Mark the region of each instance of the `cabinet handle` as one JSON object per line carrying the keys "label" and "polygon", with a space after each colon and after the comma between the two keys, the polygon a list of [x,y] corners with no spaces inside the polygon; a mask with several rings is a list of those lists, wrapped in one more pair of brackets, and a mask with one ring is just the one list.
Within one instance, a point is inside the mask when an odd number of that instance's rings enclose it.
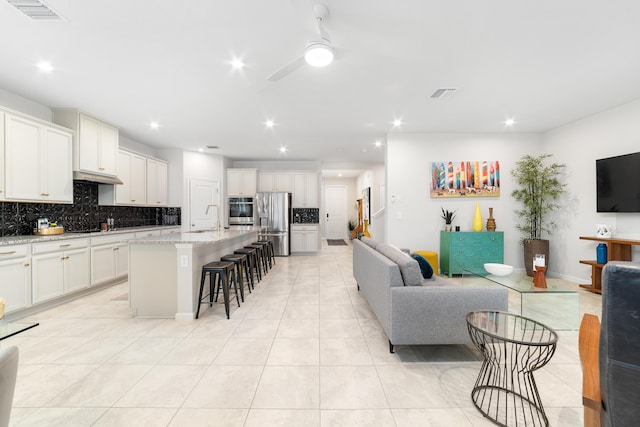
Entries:
{"label": "cabinet handle", "polygon": [[7,255],[16,253],[15,249],[14,251],[10,251],[0,252],[0,255]]}
{"label": "cabinet handle", "polygon": [[132,198],[131,202],[135,202],[137,200],[133,199]]}
{"label": "cabinet handle", "polygon": [[104,171],[106,169],[103,167],[99,167],[100,172],[101,171]]}
{"label": "cabinet handle", "polygon": [[67,247],[71,246],[71,244],[60,244],[59,247]]}
{"label": "cabinet handle", "polygon": [[41,196],[46,197],[50,196],[49,195],[49,193],[41,193]]}
{"label": "cabinet handle", "polygon": [[119,250],[119,247],[115,247],[114,249],[113,247],[113,251],[115,251]]}
{"label": "cabinet handle", "polygon": [[30,263],[25,263],[24,266],[26,267],[30,266]]}

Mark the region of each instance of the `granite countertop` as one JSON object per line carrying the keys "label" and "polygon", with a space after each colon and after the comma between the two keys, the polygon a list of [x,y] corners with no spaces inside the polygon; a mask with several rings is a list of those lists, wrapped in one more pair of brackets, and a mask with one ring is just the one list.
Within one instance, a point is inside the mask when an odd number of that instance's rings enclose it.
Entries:
{"label": "granite countertop", "polygon": [[66,232],[62,234],[46,236],[32,235],[10,236],[0,238],[0,246],[6,245],[21,244],[36,243],[60,240],[73,239],[87,237],[94,237],[143,231],[149,231],[181,227],[176,225],[172,226],[148,226],[130,227],[122,228],[110,231],[99,231],[87,233],[77,232]]}
{"label": "granite countertop", "polygon": [[258,227],[244,227],[241,229],[223,229],[219,231],[211,231],[207,230],[199,231],[189,231],[178,233],[134,239],[129,241],[129,244],[161,245],[170,244],[211,244],[227,240],[249,233],[257,233]]}

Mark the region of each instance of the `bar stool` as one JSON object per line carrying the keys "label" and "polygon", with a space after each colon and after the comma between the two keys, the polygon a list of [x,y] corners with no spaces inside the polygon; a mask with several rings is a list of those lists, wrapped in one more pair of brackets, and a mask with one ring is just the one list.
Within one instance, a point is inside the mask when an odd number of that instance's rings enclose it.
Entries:
{"label": "bar stool", "polygon": [[260,269],[258,264],[258,260],[257,249],[253,248],[242,248],[234,251],[234,254],[242,254],[247,255],[249,267],[250,274],[253,280],[254,273],[259,283],[261,280],[261,274]]}
{"label": "bar stool", "polygon": [[244,248],[251,248],[256,249],[257,253],[257,257],[260,270],[266,274],[268,273],[265,263],[265,258],[263,246],[262,244],[252,244],[254,243],[246,245],[245,244]]}
{"label": "bar stool", "polygon": [[247,269],[247,256],[243,254],[228,254],[221,257],[220,261],[228,261],[233,262],[235,266],[236,280],[240,287],[240,294],[242,302],[244,302],[244,285],[243,274],[247,273],[247,287],[251,294],[251,285]]}
{"label": "bar stool", "polygon": [[216,302],[219,287],[214,285],[221,285],[223,290],[223,295],[227,319],[230,319],[229,297],[230,283],[233,281],[236,294],[236,298],[239,308],[240,304],[238,296],[237,282],[234,276],[235,264],[226,260],[220,262],[211,262],[203,266],[202,270],[201,281],[198,299],[198,308],[196,314],[196,320],[199,316],[200,305],[203,303],[203,292],[206,276],[209,275],[209,306],[211,307],[213,303],[214,292],[216,295]]}
{"label": "bar stool", "polygon": [[266,272],[272,268],[272,266],[269,248],[270,248],[269,243],[266,241],[260,241],[256,242],[252,242],[251,245],[260,245],[262,248],[262,253],[263,257],[262,257],[264,268],[265,266],[265,272]]}
{"label": "bar stool", "polygon": [[275,253],[274,249],[274,245],[272,240],[268,240],[267,242],[270,255],[272,259],[273,265],[275,265],[276,261]]}

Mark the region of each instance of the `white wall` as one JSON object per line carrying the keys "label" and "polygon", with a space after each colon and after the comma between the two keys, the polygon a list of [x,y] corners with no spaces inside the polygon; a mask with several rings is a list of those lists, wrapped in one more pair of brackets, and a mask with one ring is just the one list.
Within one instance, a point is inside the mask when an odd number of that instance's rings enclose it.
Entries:
{"label": "white wall", "polygon": [[[614,236],[640,239],[640,213],[596,213],[596,190],[595,159],[631,153],[640,151],[640,99],[633,102],[581,120],[549,132],[543,136],[543,148],[545,152],[553,153],[555,160],[566,164],[568,172],[567,185],[568,196],[561,225],[551,241],[551,251],[564,261],[551,267],[553,272],[567,278],[581,279],[586,282],[590,282],[591,267],[579,263],[579,259],[595,259],[595,251],[596,243],[579,240],[580,236],[595,236],[595,224],[604,223],[617,226]],[[634,247],[633,260],[640,260],[640,248]]]}
{"label": "white wall", "polygon": [[[523,268],[523,256],[520,241],[521,235],[515,228],[516,218],[513,210],[516,206],[510,196],[513,187],[509,172],[523,154],[539,154],[543,136],[534,134],[392,134],[388,136],[386,162],[386,218],[387,242],[410,250],[430,250],[439,252],[440,232],[445,224],[440,216],[442,208],[457,211],[454,225],[459,225],[462,231],[471,231],[476,202],[480,204],[484,225],[488,216],[488,208],[493,207],[498,231],[505,231],[505,263],[513,265],[517,268]],[[488,197],[448,199],[431,199],[429,192],[431,163],[437,161],[486,160],[499,160],[501,169],[501,197]]]}
{"label": "white wall", "polygon": [[260,170],[311,170],[316,171],[321,169],[321,162],[317,161],[298,161],[282,160],[280,161],[233,161],[233,168],[254,168]]}
{"label": "white wall", "polygon": [[0,88],[0,105],[47,121],[52,121],[52,110],[47,106],[40,104],[18,95]]}
{"label": "white wall", "polygon": [[127,149],[150,157],[158,157],[157,153],[155,149],[151,147],[133,140],[119,133],[119,148]]}

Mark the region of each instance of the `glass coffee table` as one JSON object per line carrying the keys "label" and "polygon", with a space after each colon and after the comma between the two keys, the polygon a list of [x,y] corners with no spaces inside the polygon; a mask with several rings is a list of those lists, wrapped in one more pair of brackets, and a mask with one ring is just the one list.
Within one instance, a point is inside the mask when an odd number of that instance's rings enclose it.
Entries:
{"label": "glass coffee table", "polygon": [[523,272],[516,271],[506,276],[497,276],[486,272],[483,268],[463,270],[462,279],[462,286],[473,286],[497,284],[516,292],[520,296],[519,301],[513,301],[510,297],[510,311],[541,323],[556,330],[578,330],[580,318],[579,313],[579,295],[577,291],[564,284],[560,280],[547,277],[547,288],[538,288],[533,285],[533,278],[528,276]]}

